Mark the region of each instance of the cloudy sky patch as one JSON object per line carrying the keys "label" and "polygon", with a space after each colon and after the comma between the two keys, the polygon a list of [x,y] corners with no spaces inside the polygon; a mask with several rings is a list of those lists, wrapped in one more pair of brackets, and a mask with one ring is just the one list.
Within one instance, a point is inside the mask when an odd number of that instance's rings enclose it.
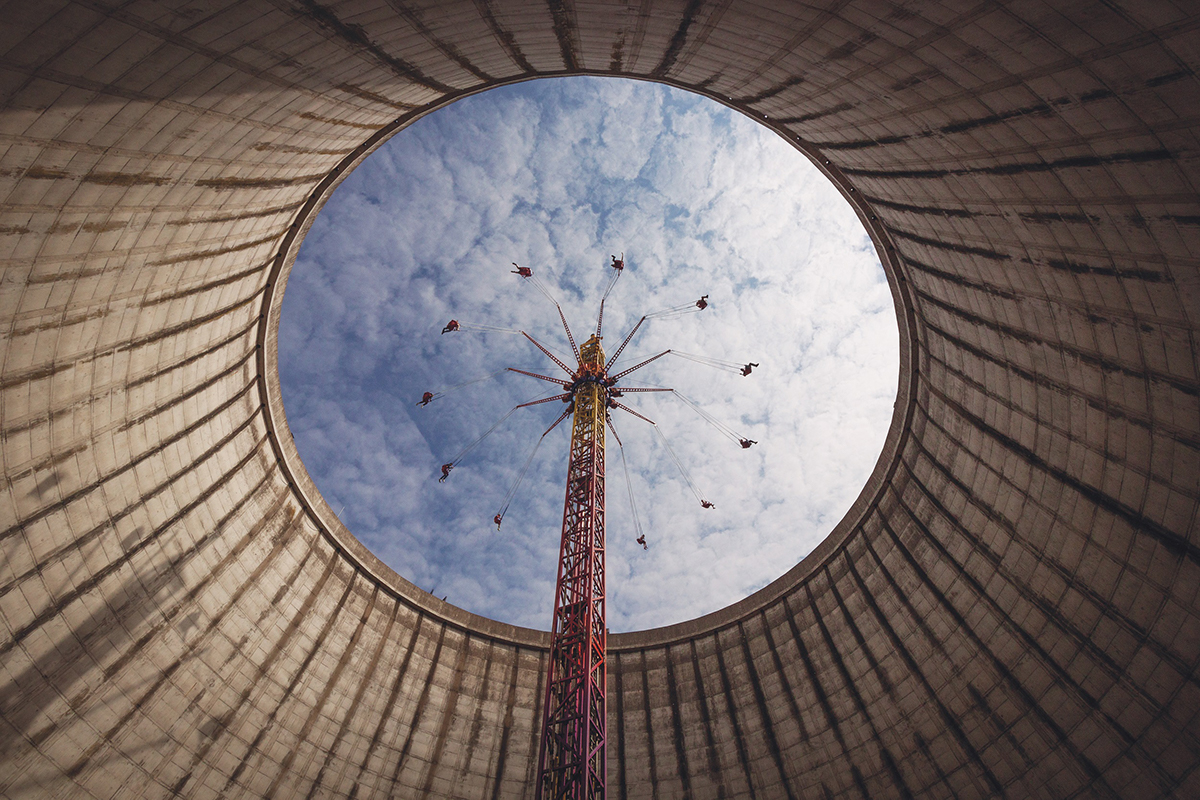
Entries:
{"label": "cloudy sky patch", "polygon": [[608,620],[613,632],[680,622],[729,604],[778,577],[822,540],[850,506],[875,464],[892,414],[898,370],[898,335],[890,295],[873,246],[848,205],[810,163],[772,132],[704,98],[654,84],[595,78],[537,80],[472,96],[415,123],[372,156],[337,189],[308,234],[288,283],[280,332],[280,371],[288,420],[304,463],[329,504],[362,542],[407,579],[465,609],[504,621],[545,630],[551,618],[570,424],[563,422],[540,447],[498,533],[490,522],[539,437],[564,408],[556,403],[520,410],[499,427],[440,485],[437,469],[519,403],[550,394],[554,386],[510,373],[458,389],[420,409],[422,391],[441,391],[512,365],[554,375],[559,370],[522,337],[503,333],[438,333],[449,319],[525,330],[564,357],[570,352],[554,307],[533,286],[510,273],[512,260],[532,268],[559,301],[579,342],[587,338],[609,276],[608,254],[625,252],[628,267],[605,307],[605,347],[610,353],[642,314],[709,296],[711,306],[702,313],[648,322],[620,360],[626,367],[667,348],[760,366],[747,378],[669,356],[624,379],[623,384],[673,386],[713,416],[760,445],[743,451],[673,395],[630,396],[627,403],[654,419],[714,510],[702,510],[651,426],[622,413],[616,417],[649,550],[636,545],[621,457],[611,438],[608,447]]}

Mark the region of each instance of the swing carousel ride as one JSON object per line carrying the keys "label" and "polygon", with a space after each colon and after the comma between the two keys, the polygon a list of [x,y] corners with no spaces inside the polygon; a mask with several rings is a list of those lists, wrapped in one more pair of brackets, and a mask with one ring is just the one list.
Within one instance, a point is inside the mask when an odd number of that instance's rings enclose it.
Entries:
{"label": "swing carousel ride", "polygon": [[609,358],[602,348],[603,306],[625,269],[624,254],[612,257],[613,274],[603,294],[594,333],[578,347],[560,305],[531,268],[514,264],[513,274],[534,286],[556,307],[576,364],[573,368],[524,331],[450,320],[441,332],[502,332],[522,335],[566,374],[560,377],[509,367],[439,392],[425,392],[417,405],[426,406],[454,391],[511,372],[556,385],[559,393],[517,405],[442,467],[439,482],[445,482],[454,468],[518,409],[556,402],[568,406],[538,439],[493,519],[498,529],[541,443],[561,422],[573,415],[559,562],[552,625],[552,640],[545,694],[536,797],[540,800],[602,800],[605,796],[606,721],[605,526],[605,430],[611,432],[621,454],[637,542],[648,549],[638,516],[624,448],[613,422],[612,411],[623,411],[651,425],[703,509],[716,507],[699,491],[657,423],[620,401],[625,395],[656,392],[673,393],[720,433],[745,449],[757,444],[714,418],[696,403],[669,387],[622,385],[624,378],[668,354],[747,377],[758,363],[741,364],[670,349],[616,372],[613,367],[645,322],[702,312],[709,306],[708,294],[691,303],[647,314],[636,323]]}

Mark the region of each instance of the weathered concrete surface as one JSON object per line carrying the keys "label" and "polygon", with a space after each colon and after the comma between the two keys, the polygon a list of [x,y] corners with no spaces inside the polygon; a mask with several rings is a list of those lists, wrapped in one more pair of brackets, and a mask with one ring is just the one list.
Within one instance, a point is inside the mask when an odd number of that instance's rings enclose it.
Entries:
{"label": "weathered concrete surface", "polygon": [[612,73],[660,80],[726,101],[796,139],[856,201],[882,248],[901,313],[905,376],[887,452],[854,511],[820,550],[763,592],[716,615],[669,629],[613,637],[610,674],[613,798],[1200,797],[1200,533],[1196,532],[1200,468],[1198,123],[1200,16],[1187,2],[848,2],[409,0],[205,0],[201,2],[14,0],[0,14],[0,325],[0,455],[6,480],[0,516],[0,792],[11,797],[530,797],[545,636],[473,617],[424,594],[366,554],[328,513],[291,448],[273,379],[274,312],[298,238],[328,190],[366,151],[416,116],[462,93],[541,74]]}

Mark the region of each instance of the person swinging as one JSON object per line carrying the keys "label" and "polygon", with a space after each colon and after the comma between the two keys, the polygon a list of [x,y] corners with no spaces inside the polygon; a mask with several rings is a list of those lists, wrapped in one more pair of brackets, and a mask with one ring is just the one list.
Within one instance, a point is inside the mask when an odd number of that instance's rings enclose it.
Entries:
{"label": "person swinging", "polygon": [[741,373],[743,376],[747,376],[752,373],[752,368],[760,366],[758,363],[748,363],[741,369]]}
{"label": "person swinging", "polygon": [[457,320],[451,319],[447,325],[443,328],[441,332],[443,335],[448,332],[459,331],[459,324]]}
{"label": "person swinging", "polygon": [[448,476],[453,468],[454,467],[453,463],[446,463],[441,466],[441,476],[438,480],[443,483],[447,480]]}
{"label": "person swinging", "polygon": [[514,262],[511,263],[517,269],[510,271],[510,272],[524,278],[528,278],[532,277],[533,273],[531,268],[520,266]]}
{"label": "person swinging", "polygon": [[427,391],[423,393],[421,401],[415,405],[422,406],[427,406],[434,398],[434,393]]}

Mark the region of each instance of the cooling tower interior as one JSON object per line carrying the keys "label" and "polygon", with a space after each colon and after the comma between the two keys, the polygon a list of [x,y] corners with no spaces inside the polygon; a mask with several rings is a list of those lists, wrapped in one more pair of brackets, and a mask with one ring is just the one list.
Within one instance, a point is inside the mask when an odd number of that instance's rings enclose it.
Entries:
{"label": "cooling tower interior", "polygon": [[609,798],[938,798],[1192,798],[1200,796],[1200,379],[1200,141],[1200,8],[1171,0],[1077,0],[947,3],[930,0],[12,0],[0,19],[0,451],[6,483],[0,506],[0,795],[12,798],[533,798],[549,634],[480,618],[428,594],[378,561],[338,521],[309,479],[288,434],[274,365],[280,298],[302,237],[331,190],[375,148],[424,114],[487,88],[544,76],[607,75],[663,82],[735,108],[786,138],[843,191],[874,239],[892,288],[902,340],[898,401],[882,457],[852,509],[818,549],[754,596],[692,622],[608,638]]}

